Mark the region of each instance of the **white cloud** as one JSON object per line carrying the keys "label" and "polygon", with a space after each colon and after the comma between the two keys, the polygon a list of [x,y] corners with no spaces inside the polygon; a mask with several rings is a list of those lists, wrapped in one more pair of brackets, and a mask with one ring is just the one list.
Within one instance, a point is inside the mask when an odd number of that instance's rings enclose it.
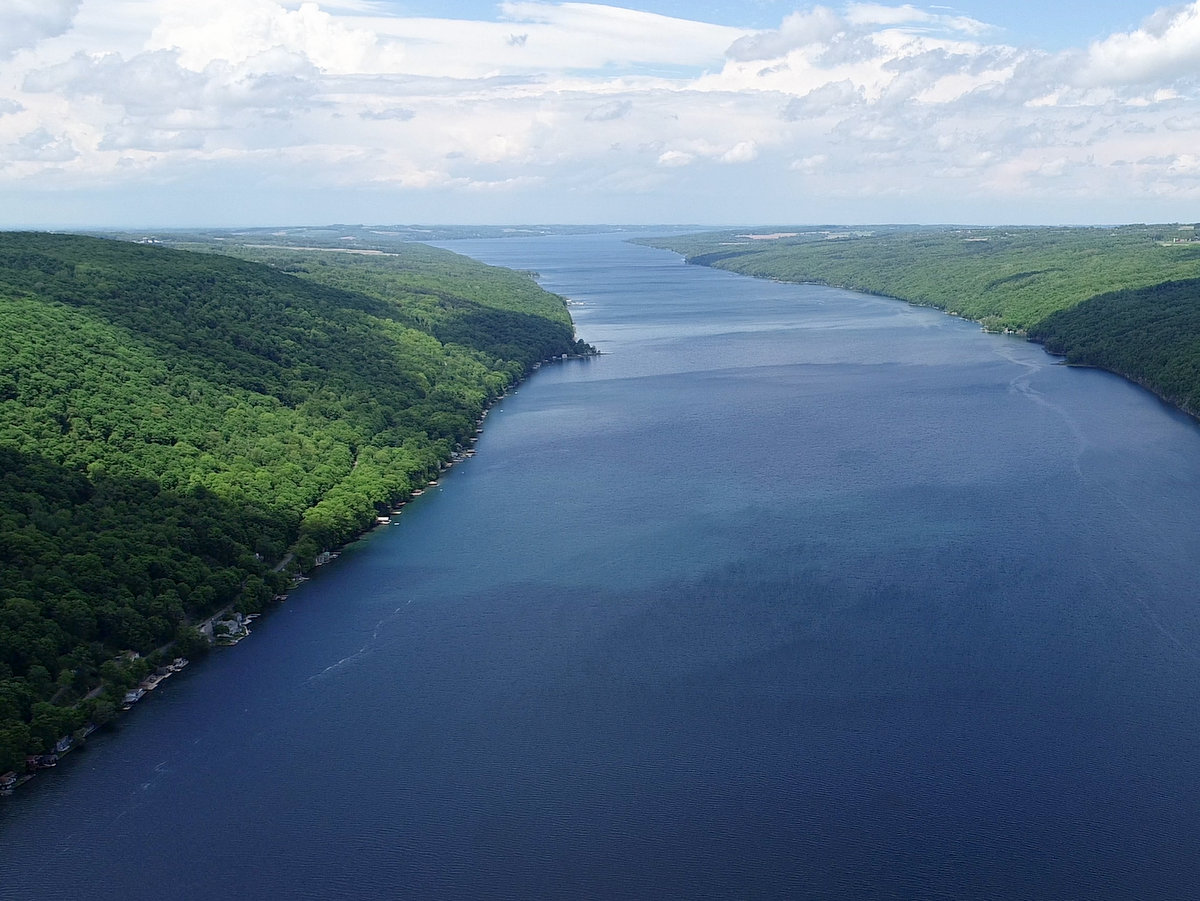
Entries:
{"label": "white cloud", "polygon": [[658,160],[658,165],[672,168],[686,166],[692,163],[694,156],[686,152],[675,150],[669,150],[659,155]]}
{"label": "white cloud", "polygon": [[4,157],[9,160],[48,163],[62,163],[75,159],[79,154],[68,137],[61,135],[55,135],[43,128],[38,128],[22,137],[4,150]]}
{"label": "white cloud", "polygon": [[543,182],[541,178],[522,176],[487,181],[477,180],[466,180],[462,186],[467,191],[496,193],[511,192],[539,187]]}
{"label": "white cloud", "polygon": [[199,74],[179,67],[176,53],[168,51],[139,54],[128,61],[117,54],[107,54],[95,57],[79,52],[64,63],[30,72],[24,80],[25,89],[32,92],[57,94],[69,98],[92,96],[136,114],[158,113],[180,108],[195,108],[202,104],[207,81]]}
{"label": "white cloud", "polygon": [[1079,81],[1085,85],[1135,84],[1193,76],[1200,70],[1200,1],[1185,6],[1162,9],[1144,23],[1143,27],[1129,33],[1115,34],[1088,47],[1086,60],[1079,73]]}
{"label": "white cloud", "polygon": [[993,30],[992,26],[966,16],[957,16],[933,13],[918,9],[910,4],[898,6],[887,6],[877,3],[851,3],[847,9],[847,20],[853,25],[880,26],[918,26],[932,30],[941,30],[964,33],[970,35],[981,35]]}
{"label": "white cloud", "polygon": [[848,79],[844,79],[816,87],[802,96],[790,99],[784,114],[787,119],[801,119],[819,117],[840,109],[846,109],[865,102],[864,91]]}
{"label": "white cloud", "polygon": [[1200,2],[1161,11],[1134,31],[1056,54],[1004,45],[983,22],[939,8],[885,3],[827,4],[788,14],[776,29],[751,31],[592,3],[502,2],[496,21],[405,17],[371,0],[209,0],[81,0],[74,2],[0,0],[22,28],[0,35],[0,184],[9,193],[31,179],[81,192],[96,184],[208,184],[233,171],[250,184],[315,191],[333,185],[336,198],[363,184],[405,196],[438,195],[438,218],[456,217],[446,198],[464,197],[460,209],[472,215],[483,197],[503,197],[515,205],[625,196],[638,214],[671,219],[670,202],[703,191],[721,219],[760,218],[753,210],[794,209],[790,185],[830,198],[940,197],[943,203],[1044,201],[1093,188],[1107,197],[1169,197],[1162,185],[1192,186],[1195,174],[1186,161],[1200,140]]}
{"label": "white cloud", "polygon": [[148,48],[176,51],[181,65],[194,71],[202,71],[215,61],[253,69],[281,48],[290,56],[302,58],[317,69],[330,73],[350,73],[378,70],[381,51],[376,37],[356,23],[356,16],[340,21],[313,2],[302,3],[298,9],[288,10],[272,0],[208,0],[204,3],[174,3],[166,6],[166,13],[149,37]]}
{"label": "white cloud", "polygon": [[68,30],[81,4],[81,0],[0,0],[0,58],[9,56],[21,49],[33,47],[44,39],[60,35]]}
{"label": "white cloud", "polygon": [[1046,177],[1057,178],[1063,176],[1071,165],[1070,160],[1065,157],[1059,157],[1044,163],[1038,167],[1037,174]]}
{"label": "white cloud", "polygon": [[824,154],[818,154],[795,160],[790,164],[789,168],[794,171],[800,172],[807,175],[812,175],[821,171],[829,163],[829,157]]}
{"label": "white cloud", "polygon": [[1200,111],[1195,111],[1187,115],[1168,117],[1162,121],[1162,126],[1169,131],[1185,133],[1200,133]]}
{"label": "white cloud", "polygon": [[763,32],[739,38],[727,50],[731,60],[742,61],[769,60],[786,56],[791,51],[810,47],[827,45],[847,32],[849,23],[827,6],[818,6],[809,11],[792,13],[787,16],[778,30]]}
{"label": "white cloud", "polygon": [[1181,154],[1173,159],[1166,167],[1169,172],[1191,175],[1200,175],[1200,155],[1194,154]]}
{"label": "white cloud", "polygon": [[720,156],[720,161],[727,164],[735,164],[753,162],[759,155],[757,144],[753,141],[743,141],[736,144]]}

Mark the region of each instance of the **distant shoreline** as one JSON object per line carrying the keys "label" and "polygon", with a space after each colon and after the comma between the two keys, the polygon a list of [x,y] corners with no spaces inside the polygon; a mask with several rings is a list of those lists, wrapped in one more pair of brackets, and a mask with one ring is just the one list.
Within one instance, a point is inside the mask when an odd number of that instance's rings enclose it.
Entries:
{"label": "distant shoreline", "polygon": [[855,285],[851,283],[835,284],[820,279],[796,280],[764,275],[753,275],[714,265],[709,262],[689,258],[679,251],[671,250],[681,256],[685,264],[703,266],[742,276],[778,282],[783,284],[810,285],[833,288],[896,301],[916,307],[936,310],[946,315],[978,324],[983,332],[996,335],[1008,335],[1022,338],[1026,342],[1040,346],[1048,356],[1060,358],[1061,365],[1083,369],[1093,369],[1111,374],[1123,379],[1154,396],[1158,401],[1200,423],[1200,410],[1191,409],[1187,404],[1171,397],[1144,378],[1119,369],[1101,364],[1067,361],[1067,354],[1049,349],[1044,340],[1029,335],[1026,329],[1003,329],[989,328],[983,321],[932,303],[927,303]]}

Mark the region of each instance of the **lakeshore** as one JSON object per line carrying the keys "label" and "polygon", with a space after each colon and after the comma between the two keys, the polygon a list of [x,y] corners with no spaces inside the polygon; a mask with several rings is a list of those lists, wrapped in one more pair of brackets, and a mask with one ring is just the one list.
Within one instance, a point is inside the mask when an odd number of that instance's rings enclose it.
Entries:
{"label": "lakeshore", "polygon": [[[1023,336],[1066,358],[1068,364],[1092,366],[1125,378],[1193,418],[1200,409],[1200,366],[1194,341],[1200,332],[1200,248],[1192,224],[1100,227],[983,228],[953,227],[797,230],[795,234],[731,247],[728,232],[699,233],[642,242],[680,254],[690,263],[783,282],[838,286],[929,307],[979,323],[985,331]],[[1185,232],[1187,237],[1164,240],[1164,233]]]}
{"label": "lakeshore", "polygon": [[[55,769],[64,756],[81,745],[102,726],[112,725],[122,714],[127,714],[150,693],[190,663],[186,657],[177,656],[168,663],[160,665],[125,692],[111,718],[102,723],[89,722],[72,734],[61,737],[50,752],[27,755],[23,771],[0,772],[0,798],[6,798],[40,774]],[[231,604],[194,625],[210,648],[234,647],[251,634],[250,624],[261,616],[261,611],[242,613]],[[546,364],[589,357],[599,354],[561,354],[533,363],[529,373],[495,398],[481,413],[465,446],[456,446],[438,466],[440,474],[476,455],[475,446],[483,432],[486,419],[491,409],[513,394],[527,378]],[[387,513],[378,515],[372,524],[341,546],[320,551],[312,561],[313,568],[327,565],[339,558],[343,549],[374,527],[396,523],[407,503],[439,484],[439,479],[429,479],[423,486],[411,489],[405,498],[389,504]],[[299,566],[292,548],[275,566],[274,571],[287,573],[289,580],[289,591],[308,581],[309,577]],[[117,660],[123,665],[139,662],[141,655],[129,650],[121,655]],[[97,697],[106,687],[102,684],[89,691],[84,700]],[[157,649],[154,656],[158,658],[172,654],[172,645]],[[277,593],[271,603],[278,605],[289,599],[287,593]]]}
{"label": "lakeshore", "polygon": [[[101,726],[95,723],[88,723],[74,734],[61,737],[50,752],[27,756],[23,772],[11,771],[0,774],[0,797],[7,797],[38,775],[58,766],[63,757],[82,746]],[[168,664],[157,667],[153,673],[142,680],[133,688],[126,692],[121,703],[121,710],[128,711],[149,692],[158,688],[161,684],[187,667],[190,661],[183,657],[176,657]]]}

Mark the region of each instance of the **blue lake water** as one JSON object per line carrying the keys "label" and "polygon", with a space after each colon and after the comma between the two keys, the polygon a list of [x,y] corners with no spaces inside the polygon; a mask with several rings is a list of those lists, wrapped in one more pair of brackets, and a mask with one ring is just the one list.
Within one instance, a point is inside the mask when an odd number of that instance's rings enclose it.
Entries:
{"label": "blue lake water", "polygon": [[214,653],[147,698],[111,732],[0,804],[0,899],[287,898],[1196,898],[1200,881],[1200,428],[1115,376],[1061,367],[1038,347],[895,301],[818,287],[782,285],[684,265],[674,255],[594,236],[457,242],[446,246],[492,263],[540,271],[543,285],[570,298],[579,333],[605,355],[545,367],[490,414],[476,456],[297,590],[237,648]]}

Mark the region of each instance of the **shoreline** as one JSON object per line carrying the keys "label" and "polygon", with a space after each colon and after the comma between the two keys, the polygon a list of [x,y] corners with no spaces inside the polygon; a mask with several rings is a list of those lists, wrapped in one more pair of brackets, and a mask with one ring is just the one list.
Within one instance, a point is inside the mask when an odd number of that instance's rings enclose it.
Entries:
{"label": "shoreline", "polygon": [[[555,355],[533,363],[527,372],[508,386],[505,390],[487,403],[476,420],[474,431],[466,438],[467,446],[458,443],[447,457],[439,463],[437,477],[427,480],[425,485],[411,489],[406,498],[388,503],[388,514],[378,513],[373,522],[361,532],[339,545],[318,555],[318,560],[325,555],[335,559],[344,548],[363,535],[381,526],[395,524],[393,517],[400,515],[402,508],[431,488],[439,486],[442,474],[476,455],[475,445],[482,433],[484,424],[492,408],[514,393],[544,365],[574,359],[589,359],[603,355],[599,350],[592,353],[566,353]],[[314,562],[314,568],[324,563]]]}
{"label": "shoreline", "polygon": [[983,322],[934,304],[917,302],[897,295],[892,295],[848,284],[835,284],[821,280],[792,280],[770,276],[747,275],[733,270],[701,262],[694,262],[683,254],[678,254],[686,264],[702,266],[750,278],[758,278],[783,284],[819,286],[851,291],[865,295],[884,298],[904,303],[914,307],[937,310],[945,315],[980,325],[982,331],[988,334],[1018,337],[1029,343],[1039,346],[1048,356],[1061,358],[1057,364],[1074,368],[1089,369],[1105,372],[1123,379],[1149,393],[1165,405],[1185,415],[1195,422],[1200,423],[1200,410],[1192,410],[1151,385],[1143,378],[1098,364],[1066,362],[1066,355],[1047,348],[1045,342],[1029,337],[1026,329],[996,329],[987,327]]}
{"label": "shoreline", "polygon": [[[508,397],[546,364],[601,356],[601,351],[590,353],[562,353],[534,362],[520,378],[516,379],[501,393],[487,403],[475,421],[475,428],[467,438],[465,447],[460,443],[438,464],[437,477],[409,491],[407,497],[389,503],[387,515],[377,514],[372,523],[337,546],[319,552],[310,570],[302,570],[297,564],[294,545],[288,549],[271,571],[288,575],[290,591],[309,579],[305,573],[336,560],[345,548],[379,526],[391,524],[407,503],[439,484],[441,475],[458,464],[476,455],[475,445],[483,431],[485,422],[493,407]],[[128,689],[111,718],[101,723],[89,722],[76,732],[62,737],[49,753],[27,755],[24,772],[12,771],[0,774],[0,803],[40,774],[57,767],[62,758],[72,751],[86,747],[86,739],[99,730],[112,727],[150,692],[191,663],[185,656],[177,655],[170,664],[156,667],[154,672],[140,680],[133,689]],[[236,601],[192,625],[207,641],[206,653],[216,648],[235,646],[251,634],[249,624],[261,616],[261,612],[243,614],[234,612]],[[102,683],[83,696],[77,704],[100,695],[107,687]],[[278,593],[267,603],[276,607],[288,599],[288,593]],[[154,654],[174,653],[175,642],[154,650]],[[135,660],[144,658],[134,652],[126,652],[134,656],[119,655],[117,659]]]}

